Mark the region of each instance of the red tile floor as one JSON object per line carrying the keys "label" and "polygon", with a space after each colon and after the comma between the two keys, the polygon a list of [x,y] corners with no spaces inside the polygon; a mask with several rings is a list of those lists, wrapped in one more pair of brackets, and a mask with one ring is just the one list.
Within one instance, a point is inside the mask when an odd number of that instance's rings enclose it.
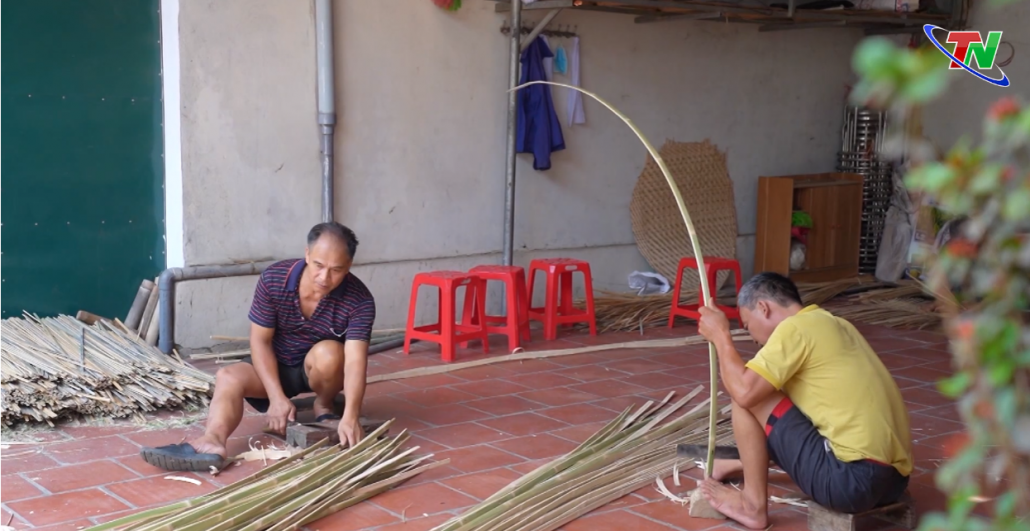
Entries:
{"label": "red tile floor", "polygon": [[[708,380],[706,346],[653,350],[615,350],[548,359],[483,366],[439,375],[377,383],[368,386],[364,415],[380,419],[396,418],[396,427],[410,429],[414,444],[452,462],[366,502],[307,526],[314,530],[425,530],[437,525],[544,462],[570,450],[625,407],[675,391],[684,393]],[[193,474],[203,485],[164,480],[168,474],[144,463],[138,458],[139,446],[176,442],[201,432],[200,425],[150,431],[129,422],[100,427],[61,427],[38,434],[39,444],[12,445],[2,453],[2,525],[11,520],[15,529],[80,529],[142,509],[205,493],[256,471],[260,461],[229,469],[217,476]],[[947,374],[950,364],[943,335],[862,326],[863,332],[894,375],[910,408],[917,468],[910,489],[920,513],[944,508],[944,496],[933,487],[933,474],[961,428],[954,405],[935,391],[934,382]],[[566,525],[566,530],[664,530],[739,529],[725,522],[689,518],[685,509],[662,498],[650,485]],[[418,344],[409,357],[395,351],[370,357],[370,373],[377,374],[442,363],[433,345]],[[606,334],[596,337],[572,332],[551,343],[537,339],[527,345],[531,351],[642,339],[640,334]],[[264,419],[251,410],[231,441],[230,452],[244,451],[250,439],[270,439],[260,434]],[[774,530],[805,529],[805,509],[775,504],[771,506]],[[681,337],[695,332],[686,324],[674,330],[649,330],[644,338]],[[493,355],[507,353],[503,337],[491,342]],[[788,496],[792,486],[783,483],[771,489],[773,495]],[[459,361],[482,357],[478,349],[459,352]],[[685,479],[679,489],[666,481],[672,491],[683,494],[694,482]],[[738,342],[742,351],[755,352],[758,345]],[[182,413],[164,413],[158,416],[171,419]]]}

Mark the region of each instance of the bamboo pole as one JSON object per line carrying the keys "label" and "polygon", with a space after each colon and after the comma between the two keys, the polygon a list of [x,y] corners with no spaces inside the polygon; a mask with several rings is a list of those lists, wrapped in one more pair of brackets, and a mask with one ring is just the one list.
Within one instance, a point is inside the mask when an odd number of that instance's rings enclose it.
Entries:
{"label": "bamboo pole", "polygon": [[[696,231],[680,191],[676,185],[671,173],[658,151],[628,117],[609,103],[593,93],[573,85],[544,81],[534,81],[509,89],[515,91],[534,84],[545,84],[564,87],[570,90],[575,90],[593,98],[614,113],[633,131],[659,166],[669,185],[689,234],[692,247],[698,266],[698,273],[701,279],[707,279],[707,270]],[[711,477],[714,462],[716,417],[716,403],[715,399],[718,382],[718,360],[715,345],[709,342],[711,404],[708,448],[707,465],[705,471],[706,477]],[[704,306],[711,306],[712,298],[707,281],[701,281],[701,287]]]}

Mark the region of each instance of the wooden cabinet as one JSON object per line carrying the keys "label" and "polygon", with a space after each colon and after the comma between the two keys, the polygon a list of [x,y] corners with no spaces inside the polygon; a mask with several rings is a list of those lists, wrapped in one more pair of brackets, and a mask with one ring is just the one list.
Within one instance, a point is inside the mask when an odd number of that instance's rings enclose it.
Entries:
{"label": "wooden cabinet", "polygon": [[[845,173],[818,174],[759,178],[754,272],[773,271],[789,276],[795,281],[818,282],[858,276],[859,243],[860,239],[863,182],[861,175]],[[812,217],[813,225],[808,235],[805,269],[791,272],[789,265],[792,213],[796,210],[805,211]]]}

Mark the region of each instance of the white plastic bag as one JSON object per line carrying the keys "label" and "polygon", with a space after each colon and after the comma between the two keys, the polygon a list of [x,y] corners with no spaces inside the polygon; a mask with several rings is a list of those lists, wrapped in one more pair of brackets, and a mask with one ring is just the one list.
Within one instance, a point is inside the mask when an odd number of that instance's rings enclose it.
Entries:
{"label": "white plastic bag", "polygon": [[890,205],[886,213],[885,224],[878,252],[875,276],[878,280],[888,282],[895,282],[901,279],[908,266],[909,260],[909,253],[914,233],[914,220],[917,212],[917,208],[904,185],[903,177],[908,168],[907,164],[894,170],[893,177],[893,193]]}
{"label": "white plastic bag", "polygon": [[666,293],[670,291],[670,285],[667,279],[660,274],[653,272],[647,272],[635,271],[628,276],[629,287],[637,291],[637,295],[646,295],[658,293]]}

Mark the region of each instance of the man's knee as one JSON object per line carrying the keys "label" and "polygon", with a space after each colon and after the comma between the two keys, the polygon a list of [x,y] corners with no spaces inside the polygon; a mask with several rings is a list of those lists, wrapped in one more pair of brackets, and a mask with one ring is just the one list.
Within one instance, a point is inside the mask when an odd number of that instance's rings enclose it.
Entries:
{"label": "man's knee", "polygon": [[234,363],[218,370],[215,375],[215,390],[224,393],[243,394],[247,386],[248,380],[248,375],[244,373],[247,370],[252,370],[251,366],[245,363]]}
{"label": "man's knee", "polygon": [[342,371],[344,363],[344,349],[342,343],[332,340],[326,340],[318,343],[313,346],[305,358],[305,369],[309,377],[323,378],[339,376],[342,380]]}

